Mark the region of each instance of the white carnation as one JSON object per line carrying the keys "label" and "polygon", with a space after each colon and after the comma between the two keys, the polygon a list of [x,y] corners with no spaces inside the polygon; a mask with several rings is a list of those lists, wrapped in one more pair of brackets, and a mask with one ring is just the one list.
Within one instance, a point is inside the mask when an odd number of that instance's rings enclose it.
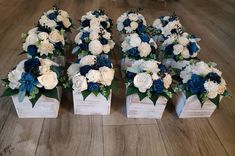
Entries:
{"label": "white carnation", "polygon": [[196,63],[192,71],[194,73],[198,75],[203,75],[204,76],[211,72],[211,68],[207,65],[209,64],[204,63],[206,62],[201,61],[197,63]]}
{"label": "white carnation", "polygon": [[57,74],[55,72],[49,71],[51,72],[48,72],[42,75],[37,78],[39,82],[45,89],[50,90],[54,88],[55,88],[58,83]]}
{"label": "white carnation", "polygon": [[223,94],[226,89],[226,83],[224,79],[222,78],[221,77],[221,82],[218,87],[218,94]]}
{"label": "white carnation", "polygon": [[142,57],[146,57],[150,54],[151,50],[151,46],[147,43],[146,42],[142,42],[138,47],[139,53],[140,51],[140,56]]}
{"label": "white carnation", "polygon": [[152,76],[153,81],[154,80],[158,80],[160,78],[157,73],[153,73]]}
{"label": "white carnation", "polygon": [[64,18],[68,18],[69,16],[68,12],[67,12],[63,10],[59,10],[60,15],[64,17]]}
{"label": "white carnation", "polygon": [[38,35],[38,38],[41,40],[46,40],[48,37],[48,33],[44,32],[40,32]]}
{"label": "white carnation", "polygon": [[157,19],[153,22],[153,27],[157,28],[158,29],[162,27],[162,24],[160,19],[159,18]]}
{"label": "white carnation", "polygon": [[39,40],[37,34],[29,34],[26,39],[26,43],[30,44],[31,45],[35,45]]}
{"label": "white carnation", "polygon": [[184,46],[188,46],[187,45],[189,42],[189,40],[185,37],[179,37],[178,39],[180,44]]}
{"label": "white carnation", "polygon": [[88,80],[88,82],[99,82],[101,79],[101,73],[97,70],[89,70],[89,71],[86,75],[86,76]]}
{"label": "white carnation", "polygon": [[87,82],[86,77],[83,76],[79,74],[76,74],[72,79],[73,86],[71,87],[75,90],[73,91],[80,92],[81,92],[87,89],[88,85],[87,87]]}
{"label": "white carnation", "polygon": [[11,89],[16,89],[20,87],[20,82],[19,81],[21,78],[21,74],[22,76],[23,71],[16,69],[12,71],[8,74],[9,86]]}
{"label": "white carnation", "polygon": [[109,32],[105,31],[105,33],[103,35],[104,38],[108,40],[111,39],[111,34]]}
{"label": "white carnation", "polygon": [[89,45],[89,50],[90,50],[92,54],[97,55],[101,54],[103,50],[103,46],[100,42],[99,40],[94,40],[90,42]]}
{"label": "white carnation", "polygon": [[54,43],[60,42],[64,43],[64,38],[57,29],[54,29],[49,35],[49,40]]}
{"label": "white carnation", "polygon": [[54,47],[53,44],[52,44],[47,40],[45,40],[41,42],[40,43],[39,47],[38,52],[39,50],[41,57],[44,53],[47,57],[48,54],[53,54]]}
{"label": "white carnation", "polygon": [[146,90],[150,88],[151,87],[153,82],[151,76],[147,73],[138,73],[134,78],[134,86],[137,87],[139,91],[143,93],[147,91]]}
{"label": "white carnation", "polygon": [[100,79],[101,84],[102,84],[106,86],[110,86],[114,77],[114,73],[115,73],[114,69],[111,69],[107,67],[103,67],[99,68],[99,69],[101,76],[101,81]]}
{"label": "white carnation", "polygon": [[92,18],[90,21],[90,27],[92,28],[96,28],[100,26],[100,21],[96,18]]}
{"label": "white carnation", "polygon": [[215,83],[212,81],[206,81],[204,84],[204,88],[205,88],[208,94],[208,98],[211,98],[212,99],[216,97],[218,93],[218,87],[219,87],[217,83]]}
{"label": "white carnation", "polygon": [[169,88],[172,82],[172,80],[171,75],[167,74],[166,75],[163,79],[164,86],[167,90]]}
{"label": "white carnation", "polygon": [[65,28],[69,28],[72,24],[68,18],[64,18],[63,17],[62,22]]}
{"label": "white carnation", "polygon": [[183,58],[187,58],[186,59],[190,57],[190,55],[189,51],[185,46],[184,48],[181,54],[182,54]]}
{"label": "white carnation", "polygon": [[103,50],[105,54],[106,53],[110,52],[111,49],[110,48],[109,44],[107,44],[103,46]]}
{"label": "white carnation", "polygon": [[187,83],[188,80],[190,80],[193,73],[192,72],[192,66],[190,65],[188,66],[183,70],[180,72],[180,76],[183,80],[183,83]]}
{"label": "white carnation", "polygon": [[140,66],[140,67],[142,70],[148,72],[157,73],[161,70],[158,68],[158,64],[159,62],[151,60],[147,61],[144,61]]}
{"label": "white carnation", "polygon": [[95,55],[89,55],[82,57],[79,63],[81,66],[90,65],[94,65],[96,57]]}
{"label": "white carnation", "polygon": [[180,44],[177,44],[173,46],[173,50],[174,48],[173,52],[176,56],[177,55],[181,53],[183,51],[184,47]]}
{"label": "white carnation", "polygon": [[131,21],[137,21],[138,19],[138,15],[134,13],[130,13],[129,15],[128,13],[128,16]]}
{"label": "white carnation", "polygon": [[128,37],[130,38],[130,43],[131,47],[136,47],[140,45],[141,44],[141,40],[139,36],[137,35],[139,34],[134,33],[136,34],[132,34]]}

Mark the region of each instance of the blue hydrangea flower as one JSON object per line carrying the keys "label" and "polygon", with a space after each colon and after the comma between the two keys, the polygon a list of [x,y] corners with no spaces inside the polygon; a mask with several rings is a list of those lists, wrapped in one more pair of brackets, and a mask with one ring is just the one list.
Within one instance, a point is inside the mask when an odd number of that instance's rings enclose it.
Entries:
{"label": "blue hydrangea flower", "polygon": [[90,82],[88,84],[88,91],[92,91],[91,92],[95,91],[99,91],[99,84],[98,83]]}
{"label": "blue hydrangea flower", "polygon": [[124,27],[126,27],[130,26],[131,21],[130,20],[128,17],[126,20],[125,19],[123,23]]}
{"label": "blue hydrangea flower", "polygon": [[37,55],[37,51],[38,49],[36,45],[30,45],[27,47],[27,51],[30,56],[35,57]]}
{"label": "blue hydrangea flower", "polygon": [[81,59],[78,59],[74,62],[78,64],[79,64]]}
{"label": "blue hydrangea flower", "polygon": [[129,55],[135,57],[139,56],[139,52],[137,47],[136,47],[129,49],[128,52]]}
{"label": "blue hydrangea flower", "polygon": [[57,12],[53,12],[48,15],[47,16],[50,20],[54,20],[57,19],[58,13]]}
{"label": "blue hydrangea flower", "polygon": [[106,29],[108,25],[107,26],[107,22],[103,21],[100,23],[104,29]]}
{"label": "blue hydrangea flower", "polygon": [[108,44],[108,40],[102,37],[100,40],[101,44],[104,45]]}
{"label": "blue hydrangea flower", "polygon": [[161,64],[158,65],[158,66],[160,70],[161,73],[166,73],[167,71],[167,69],[165,65]]}
{"label": "blue hydrangea flower", "polygon": [[187,47],[189,51],[190,55],[193,55],[193,53],[196,53],[199,49],[195,42],[189,42],[189,45]]}
{"label": "blue hydrangea flower", "polygon": [[172,55],[173,53],[173,44],[169,44],[171,45],[167,45],[165,48],[165,51],[166,55]]}
{"label": "blue hydrangea flower", "polygon": [[85,40],[85,38],[88,38],[90,34],[89,32],[83,32],[82,37],[81,35],[81,40]]}
{"label": "blue hydrangea flower", "polygon": [[146,27],[142,24],[144,23],[139,23],[137,29],[137,33],[140,33],[138,34],[143,33],[144,33],[144,28]]}
{"label": "blue hydrangea flower", "polygon": [[63,46],[62,42],[58,42],[54,44],[54,47],[55,49],[60,51],[63,50]]}
{"label": "blue hydrangea flower", "polygon": [[153,92],[158,93],[162,93],[164,88],[164,85],[161,79],[157,79],[159,80],[154,80],[153,83],[152,87],[153,91]]}
{"label": "blue hydrangea flower", "polygon": [[24,62],[24,68],[25,72],[30,73],[34,75],[38,75],[39,73],[39,67],[41,64],[38,58],[30,58],[32,59],[28,59],[28,60]]}
{"label": "blue hydrangea flower", "polygon": [[221,84],[221,78],[217,73],[211,72],[206,75],[206,79],[210,79],[209,80],[219,84],[220,82]]}
{"label": "blue hydrangea flower", "polygon": [[204,83],[205,83],[205,79],[202,77],[198,75],[194,74],[192,74],[192,76],[190,80],[188,80],[187,85],[190,91],[194,94],[201,93],[205,92]]}
{"label": "blue hydrangea flower", "polygon": [[127,71],[126,76],[127,78],[133,80],[136,75],[137,74],[129,71]]}
{"label": "blue hydrangea flower", "polygon": [[112,62],[108,59],[103,56],[98,56],[97,58],[97,62],[96,62],[98,67],[104,67],[105,66],[111,68],[112,66]]}
{"label": "blue hydrangea flower", "polygon": [[37,79],[35,79],[33,75],[29,73],[22,73],[21,79],[19,81],[21,84],[19,88],[20,92],[22,92],[27,91],[31,93],[32,92],[34,88],[38,83]]}
{"label": "blue hydrangea flower", "polygon": [[88,45],[84,43],[82,43],[79,45],[80,49],[84,50],[88,50]]}
{"label": "blue hydrangea flower", "polygon": [[142,42],[149,42],[150,40],[149,36],[146,34],[140,34],[140,39],[141,37]]}
{"label": "blue hydrangea flower", "polygon": [[91,66],[87,65],[83,66],[80,68],[80,74],[84,76],[89,72],[90,69],[91,71]]}
{"label": "blue hydrangea flower", "polygon": [[90,20],[86,19],[80,24],[84,27],[90,26]]}

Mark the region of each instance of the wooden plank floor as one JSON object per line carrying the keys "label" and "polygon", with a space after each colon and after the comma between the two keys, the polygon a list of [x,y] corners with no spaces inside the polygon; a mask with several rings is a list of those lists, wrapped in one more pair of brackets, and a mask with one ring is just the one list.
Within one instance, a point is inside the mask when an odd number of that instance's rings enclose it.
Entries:
{"label": "wooden plank floor", "polygon": [[[169,102],[167,108],[161,120],[131,119],[127,119],[125,115],[125,102],[124,85],[119,72],[115,73],[119,81],[120,91],[113,94],[111,116],[73,116],[72,97],[71,93],[64,93],[59,116],[57,119],[18,119],[11,98],[0,98],[0,156],[11,155],[18,156],[54,156],[58,155],[65,156],[133,156],[196,155],[216,155],[220,156],[227,155],[235,155],[235,103],[234,98],[227,98],[222,101],[221,106],[210,119],[178,119],[174,113],[174,109]],[[144,9],[142,13],[146,18],[149,25],[157,17],[161,15],[167,15],[175,11],[177,15],[181,17],[183,25],[187,31],[203,38],[200,43],[202,50],[199,57],[206,61],[214,61],[218,63],[218,67],[223,71],[223,75],[228,85],[229,91],[234,95],[235,89],[235,1],[231,0],[177,0],[179,1],[170,0],[165,3],[153,0],[51,0],[0,0],[0,74],[0,78],[6,77],[8,71],[16,65],[24,56],[16,56],[21,50],[22,45],[20,37],[21,33],[27,31],[34,26],[42,12],[49,9],[53,4],[57,4],[61,8],[67,10],[70,14],[77,27],[78,21],[83,14],[92,9],[101,8],[105,9],[109,16],[115,21],[120,14],[129,9],[134,9],[140,7]],[[112,58],[115,67],[120,67],[119,54],[119,36],[116,30],[113,28],[113,34],[116,45]],[[74,29],[70,37],[72,42],[76,33]],[[69,61],[74,58],[70,54]],[[4,89],[0,87],[0,95]]]}

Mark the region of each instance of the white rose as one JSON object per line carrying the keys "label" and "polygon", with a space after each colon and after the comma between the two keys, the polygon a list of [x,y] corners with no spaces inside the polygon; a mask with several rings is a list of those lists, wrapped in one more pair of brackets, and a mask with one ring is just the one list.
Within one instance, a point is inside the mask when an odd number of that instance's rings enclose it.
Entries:
{"label": "white rose", "polygon": [[138,23],[136,22],[131,22],[130,26],[132,30],[136,30],[138,26]]}
{"label": "white rose", "polygon": [[88,55],[83,57],[82,57],[79,63],[81,66],[90,65],[94,65],[96,58],[96,56],[94,55]]}
{"label": "white rose", "polygon": [[211,72],[211,68],[206,63],[202,61],[201,61],[197,63],[196,63],[193,69],[192,68],[192,72],[198,75],[203,75],[204,76]]}
{"label": "white rose", "polygon": [[70,81],[79,71],[80,67],[80,65],[76,63],[72,63],[74,64],[71,64],[67,70],[67,73]]}
{"label": "white rose", "polygon": [[155,73],[157,73],[161,70],[158,68],[158,64],[159,62],[151,60],[147,61],[144,61],[141,65],[141,69],[145,71]]}
{"label": "white rose", "polygon": [[49,90],[55,88],[58,83],[57,74],[55,72],[49,71],[51,72],[48,72],[37,78],[39,82],[45,89]]}
{"label": "white rose", "polygon": [[110,49],[113,49],[115,45],[115,42],[113,40],[109,40],[108,43],[110,47]]}
{"label": "white rose", "polygon": [[115,73],[114,69],[111,69],[107,67],[103,67],[99,68],[99,69],[101,76],[101,81],[100,79],[101,84],[102,84],[106,86],[110,86],[114,77],[114,73]]}
{"label": "white rose", "polygon": [[52,28],[56,27],[57,25],[57,23],[53,20],[47,20],[45,24],[47,27]]}
{"label": "white rose", "polygon": [[90,42],[89,45],[89,50],[90,50],[92,54],[97,55],[101,54],[103,49],[103,45],[101,44],[99,40],[94,40]]}
{"label": "white rose", "polygon": [[68,12],[67,12],[63,10],[59,10],[60,15],[64,17],[64,18],[68,18],[69,17]]}
{"label": "white rose", "polygon": [[160,77],[156,74],[158,73],[153,73],[152,76],[153,81],[154,80],[158,80]]}
{"label": "white rose", "polygon": [[75,90],[73,91],[80,92],[81,92],[87,89],[88,85],[87,87],[87,82],[86,77],[83,76],[79,74],[76,74],[72,79],[73,86],[71,87]]}
{"label": "white rose", "polygon": [[105,31],[105,33],[103,35],[104,38],[108,40],[111,39],[111,34],[109,32]]}
{"label": "white rose", "polygon": [[90,35],[89,36],[90,39],[93,40],[97,40],[99,37],[99,32],[97,31],[91,31]]}
{"label": "white rose", "polygon": [[49,20],[46,15],[44,15],[40,17],[39,21],[40,25],[44,26],[47,21]]}
{"label": "white rose", "polygon": [[147,73],[138,73],[134,78],[134,86],[137,87],[139,91],[143,93],[147,91],[146,90],[150,88],[151,87],[153,82],[151,76]]}
{"label": "white rose", "polygon": [[57,17],[57,21],[59,21],[59,22],[63,20],[65,18],[63,16],[59,15]]}
{"label": "white rose", "polygon": [[215,68],[212,68],[212,72],[216,73],[217,74],[221,77],[222,73],[221,71]]}
{"label": "white rose", "polygon": [[134,33],[136,34],[132,34],[128,37],[130,38],[130,43],[131,47],[136,47],[140,45],[141,44],[141,40],[139,36],[137,35],[139,34]]}
{"label": "white rose", "polygon": [[65,28],[69,28],[72,24],[68,18],[64,18],[63,17],[62,22]]}
{"label": "white rose", "polygon": [[88,82],[99,82],[101,78],[101,73],[97,70],[89,70],[89,71],[86,75],[86,76],[88,80]]}
{"label": "white rose", "polygon": [[139,53],[140,51],[140,56],[142,57],[146,57],[150,54],[151,50],[151,46],[147,43],[146,42],[142,42],[138,47]]}
{"label": "white rose", "polygon": [[138,19],[138,15],[134,13],[130,13],[129,15],[128,13],[128,16],[131,21],[137,21]]}
{"label": "white rose", "polygon": [[90,20],[90,27],[92,28],[96,28],[100,26],[100,21],[96,18],[94,18]]}
{"label": "white rose", "polygon": [[183,83],[187,83],[187,81],[191,79],[192,73],[192,66],[190,65],[188,66],[183,70],[180,72],[180,76],[183,80]]}
{"label": "white rose", "polygon": [[122,31],[124,28],[124,26],[122,22],[118,22],[120,23],[117,23],[117,27],[118,31]]}
{"label": "white rose", "polygon": [[64,42],[64,38],[57,29],[54,29],[49,35],[49,40],[54,43],[61,42],[63,43]]}
{"label": "white rose", "polygon": [[12,89],[16,89],[20,87],[20,82],[19,81],[21,78],[21,74],[22,76],[23,71],[16,69],[12,71],[8,74],[8,79],[10,83],[9,82],[9,87]]}
{"label": "white rose", "polygon": [[39,50],[41,57],[44,53],[47,57],[48,54],[53,54],[54,47],[53,44],[52,44],[47,40],[45,40],[41,42],[40,43],[39,47],[38,52]]}
{"label": "white rose", "polygon": [[184,48],[181,54],[182,54],[183,58],[189,58],[190,56],[189,50],[186,48]]}
{"label": "white rose", "polygon": [[110,48],[109,44],[107,44],[103,46],[103,50],[105,54],[106,53],[110,52]]}
{"label": "white rose", "polygon": [[215,83],[212,81],[207,81],[204,83],[204,87],[208,93],[208,98],[211,98],[212,99],[216,97],[218,93],[218,87],[219,87],[217,83]]}
{"label": "white rose", "polygon": [[160,29],[158,28],[162,27],[162,24],[160,19],[156,19],[153,23],[153,27]]}
{"label": "white rose", "polygon": [[40,32],[38,35],[39,39],[44,40],[46,40],[48,37],[48,33],[44,32]]}
{"label": "white rose", "polygon": [[224,79],[222,78],[221,77],[221,82],[218,87],[218,94],[223,94],[226,89],[226,83]]}
{"label": "white rose", "polygon": [[172,82],[172,79],[170,75],[168,74],[166,74],[166,75],[163,79],[164,86],[167,90],[169,88]]}
{"label": "white rose", "polygon": [[189,40],[185,37],[179,37],[178,39],[180,44],[184,46],[188,46],[187,45],[189,42]]}
{"label": "white rose", "polygon": [[183,51],[184,47],[180,44],[177,44],[173,46],[173,50],[174,48],[173,52],[176,56],[177,55],[181,53]]}
{"label": "white rose", "polygon": [[35,45],[39,40],[37,34],[29,34],[26,39],[26,43],[30,44],[31,45]]}

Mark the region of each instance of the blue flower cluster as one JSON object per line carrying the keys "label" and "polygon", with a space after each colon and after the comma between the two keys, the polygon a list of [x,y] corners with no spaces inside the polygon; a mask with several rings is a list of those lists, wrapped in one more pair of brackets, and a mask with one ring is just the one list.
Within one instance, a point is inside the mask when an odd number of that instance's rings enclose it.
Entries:
{"label": "blue flower cluster", "polygon": [[157,79],[159,80],[154,80],[153,83],[152,88],[153,92],[158,94],[163,93],[164,85],[161,79]]}
{"label": "blue flower cluster", "polygon": [[205,79],[204,77],[194,74],[192,74],[191,78],[187,83],[187,85],[192,94],[197,94],[204,93],[206,91],[204,87]]}

